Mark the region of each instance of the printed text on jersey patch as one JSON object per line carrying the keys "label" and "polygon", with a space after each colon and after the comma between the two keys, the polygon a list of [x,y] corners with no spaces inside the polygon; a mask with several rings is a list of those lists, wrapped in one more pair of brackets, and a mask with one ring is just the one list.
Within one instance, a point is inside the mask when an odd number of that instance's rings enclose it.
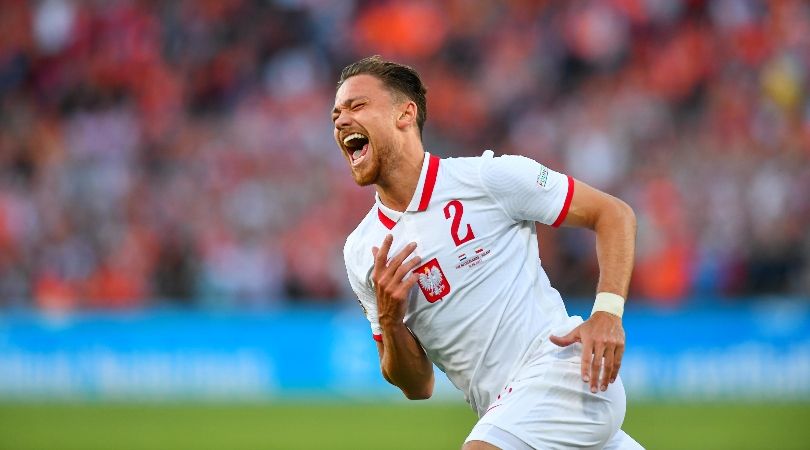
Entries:
{"label": "printed text on jersey patch", "polygon": [[536,184],[542,188],[546,188],[549,174],[549,170],[544,166],[541,166],[541,170],[539,175],[537,177]]}

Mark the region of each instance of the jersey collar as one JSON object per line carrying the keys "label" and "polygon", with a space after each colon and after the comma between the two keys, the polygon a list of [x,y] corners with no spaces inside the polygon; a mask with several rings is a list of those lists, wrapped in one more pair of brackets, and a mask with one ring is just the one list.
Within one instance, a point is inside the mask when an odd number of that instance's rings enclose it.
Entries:
{"label": "jersey collar", "polygon": [[[440,158],[425,151],[423,163],[418,182],[413,196],[405,212],[418,212],[425,211],[430,203],[438,172]],[[379,194],[375,192],[375,200],[378,212],[378,217],[381,223],[389,229],[393,229],[396,224],[404,213],[389,208],[380,201]]]}

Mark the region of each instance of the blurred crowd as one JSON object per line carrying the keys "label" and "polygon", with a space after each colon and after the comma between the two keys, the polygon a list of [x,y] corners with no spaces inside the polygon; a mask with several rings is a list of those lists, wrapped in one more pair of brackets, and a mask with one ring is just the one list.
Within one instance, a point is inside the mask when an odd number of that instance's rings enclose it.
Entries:
{"label": "blurred crowd", "polygon": [[[483,150],[526,155],[629,201],[639,218],[637,261],[631,295],[639,300],[675,305],[700,297],[732,302],[744,296],[810,296],[810,5],[805,1],[718,0],[489,1],[235,0],[138,1],[0,0],[0,306],[56,310],[130,308],[158,305],[263,309],[298,303],[352,301],[342,260],[342,243],[373,202],[373,190],[355,187],[333,137],[329,118],[339,69],[360,57],[376,54],[415,66],[429,86],[425,149],[444,157],[479,155]],[[565,297],[591,297],[598,273],[592,235],[580,230],[541,229],[540,244],[545,268]]]}

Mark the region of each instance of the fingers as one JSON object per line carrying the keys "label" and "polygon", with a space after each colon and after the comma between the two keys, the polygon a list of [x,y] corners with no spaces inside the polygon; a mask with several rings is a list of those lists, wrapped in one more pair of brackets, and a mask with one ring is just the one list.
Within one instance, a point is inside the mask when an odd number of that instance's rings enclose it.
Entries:
{"label": "fingers", "polygon": [[[591,392],[606,391],[610,383],[615,382],[618,377],[625,346],[625,337],[620,318],[609,314],[595,314],[580,326],[579,334],[582,344],[582,356],[581,373],[583,382],[588,383]],[[568,335],[561,338],[553,337],[552,341],[567,341]]]}
{"label": "fingers", "polygon": [[421,261],[420,257],[416,256],[407,261],[405,261],[414,251],[416,247],[416,242],[410,242],[389,260],[388,257],[393,241],[393,236],[389,233],[384,239],[380,247],[372,247],[372,254],[375,260],[373,279],[376,285],[390,293],[394,293],[404,289],[410,289],[418,278],[414,276],[410,283],[407,276]]}
{"label": "fingers", "polygon": [[[416,243],[412,242],[408,244],[388,262],[388,269],[394,271],[398,270],[403,261],[414,251],[416,247]],[[401,277],[396,278],[401,280]]]}
{"label": "fingers", "polygon": [[388,256],[393,240],[393,236],[389,233],[384,239],[380,247],[372,247],[372,254],[375,260],[375,268],[381,268],[392,267],[395,269],[413,252],[416,247],[416,243],[412,242],[406,245],[399,253],[389,260]]}
{"label": "fingers", "polygon": [[[592,345],[587,340],[583,342],[582,370],[584,382],[589,383],[591,392],[596,394],[597,390],[606,391],[610,383],[614,383],[618,376],[624,349],[623,345],[612,344],[608,342],[607,344],[600,341],[594,341]],[[590,346],[594,351],[586,351],[585,348]]]}
{"label": "fingers", "polygon": [[605,349],[604,344],[598,343],[594,346],[590,374],[590,388],[592,393],[596,393],[599,387],[599,383]]}
{"label": "fingers", "polygon": [[579,326],[566,335],[561,337],[555,336],[553,335],[549,336],[549,340],[556,345],[561,347],[565,347],[580,341]]}
{"label": "fingers", "polygon": [[419,256],[415,256],[400,266],[396,271],[394,277],[395,280],[401,280],[405,281],[404,279],[408,273],[412,271],[421,262],[421,258]]}
{"label": "fingers", "polygon": [[607,346],[604,351],[603,362],[604,366],[603,375],[600,379],[600,387],[601,391],[606,391],[612,376],[615,369],[615,352],[616,348],[612,346]]}
{"label": "fingers", "polygon": [[418,280],[418,275],[413,273],[406,277],[400,285],[398,289],[397,295],[405,297],[410,290]]}
{"label": "fingers", "polygon": [[375,255],[375,266],[380,267],[385,267],[388,257],[388,253],[390,249],[391,245],[393,241],[393,235],[389,234],[384,238],[380,248],[377,251]]}
{"label": "fingers", "polygon": [[617,379],[624,350],[623,345],[608,345],[604,347],[603,356],[599,356],[600,351],[597,346],[593,356],[594,363],[592,368],[591,387],[592,392],[595,392],[593,388],[595,384],[593,379],[599,375],[597,361],[602,361],[604,365],[599,382],[601,391],[606,391],[609,384],[614,383]]}
{"label": "fingers", "polygon": [[584,383],[589,383],[591,379],[591,368],[593,357],[593,339],[584,339],[582,342],[583,346],[582,353],[581,372],[582,378]]}
{"label": "fingers", "polygon": [[616,347],[613,358],[614,363],[613,364],[613,369],[611,373],[609,382],[614,383],[617,379],[623,356],[624,351],[624,347],[625,346],[621,345]]}

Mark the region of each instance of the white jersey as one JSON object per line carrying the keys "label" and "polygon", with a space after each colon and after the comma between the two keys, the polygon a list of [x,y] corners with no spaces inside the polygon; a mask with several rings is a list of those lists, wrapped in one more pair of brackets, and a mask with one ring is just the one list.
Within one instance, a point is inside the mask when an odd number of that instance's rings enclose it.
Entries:
{"label": "white jersey", "polygon": [[552,287],[540,263],[535,221],[557,226],[564,220],[573,194],[573,179],[522,156],[494,156],[487,150],[481,157],[442,159],[426,153],[414,196],[405,212],[397,212],[383,205],[377,195],[375,205],[347,239],[344,254],[349,279],[370,323],[373,337],[380,342],[382,330],[378,322],[376,297],[371,277],[374,262],[371,248],[379,247],[387,233],[395,237],[388,256],[392,256],[410,242],[417,242],[415,253],[421,257],[423,264],[414,270],[420,278],[410,294],[404,322],[422,345],[431,361],[444,372],[480,416],[497,396],[533,342],[547,337],[553,329],[571,330],[579,318],[570,320],[559,293]]}

